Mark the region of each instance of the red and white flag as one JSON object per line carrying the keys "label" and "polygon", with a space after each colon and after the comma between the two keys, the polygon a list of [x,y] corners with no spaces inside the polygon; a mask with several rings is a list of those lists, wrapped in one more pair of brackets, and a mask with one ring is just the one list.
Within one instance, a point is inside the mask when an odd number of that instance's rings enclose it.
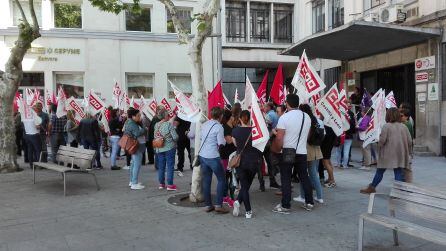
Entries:
{"label": "red and white flag", "polygon": [[123,112],[127,112],[127,111],[130,106],[130,100],[126,92],[124,91],[123,91],[120,97],[119,105],[119,109],[125,111]]}
{"label": "red and white flag", "polygon": [[123,93],[123,92],[121,88],[117,82],[116,82],[113,88],[113,99],[115,103],[114,106],[114,108],[118,109],[120,106],[121,97]]}
{"label": "red and white flag", "polygon": [[259,87],[256,94],[258,98],[260,103],[262,106],[267,103],[267,99],[266,95],[267,91],[267,85],[268,75],[269,71],[267,70]]}
{"label": "red and white flag", "polygon": [[106,104],[104,102],[94,91],[95,90],[90,90],[90,92],[88,102],[90,109],[93,115],[95,115],[100,112],[106,108]]}
{"label": "red and white flag", "polygon": [[86,115],[83,109],[82,110],[82,105],[77,102],[74,98],[75,97],[70,97],[67,101],[67,109],[75,112],[75,116],[79,117],[80,119],[85,118]]}
{"label": "red and white flag", "polygon": [[174,92],[175,96],[177,115],[180,118],[186,121],[190,122],[195,123],[199,121],[201,117],[201,112],[198,104],[197,104],[190,99],[192,98],[187,97],[182,91],[171,82],[169,81],[170,85]]}
{"label": "red and white flag", "polygon": [[247,75],[246,77],[245,101],[245,105],[250,108],[249,109],[251,113],[252,137],[252,146],[256,148],[260,151],[263,152],[266,145],[269,139],[269,133],[266,122],[263,116],[263,114],[259,106],[257,96]]}
{"label": "red and white flag", "polygon": [[365,132],[365,137],[363,143],[363,148],[372,143],[375,143],[379,141],[380,131],[380,127],[377,125],[376,120],[377,114],[375,110],[373,113],[370,121],[368,127]]}
{"label": "red and white flag", "polygon": [[317,108],[324,118],[324,123],[332,128],[336,135],[339,136],[344,132],[343,127],[342,116],[339,109],[339,92],[335,83],[323,97],[322,97],[317,106]]}
{"label": "red and white flag", "polygon": [[320,93],[316,93],[318,94],[313,95],[310,100],[311,102],[310,101],[310,106],[312,107],[314,114],[315,114],[319,117],[321,114],[317,108],[317,104],[318,104],[322,97],[321,97]]}
{"label": "red and white flag", "polygon": [[284,85],[283,72],[283,68],[282,64],[279,64],[273,83],[271,90],[270,96],[273,101],[276,105],[279,105],[284,104],[285,100]]}
{"label": "red and white flag", "polygon": [[152,119],[156,114],[156,110],[157,104],[155,99],[154,99],[150,102],[144,102],[142,106],[140,107],[141,112],[144,113],[147,118]]}
{"label": "red and white flag", "polygon": [[385,96],[385,92],[383,89],[382,91],[378,93],[377,97],[374,102],[373,107],[375,113],[376,111],[375,121],[377,126],[381,129],[384,125],[386,122],[385,123],[386,109],[385,104],[386,100]]}
{"label": "red and white flag", "polygon": [[174,116],[175,115],[171,106],[167,100],[166,98],[163,98],[160,103],[161,103],[169,113],[169,119],[173,118]]}
{"label": "red and white flag", "polygon": [[238,92],[238,89],[236,88],[234,96],[234,104],[239,103],[241,103]]}
{"label": "red and white flag", "polygon": [[342,89],[339,93],[339,100],[338,98],[339,107],[343,124],[343,130],[346,131],[350,129],[350,121],[348,113],[348,106],[347,102],[346,93],[345,89]]}
{"label": "red and white flag", "polygon": [[66,102],[67,98],[64,91],[62,87],[59,87],[57,97],[57,101],[58,99],[57,106],[56,115],[59,119],[60,118],[67,115],[67,111]]}
{"label": "red and white flag", "polygon": [[22,121],[32,119],[34,118],[34,114],[35,114],[32,108],[27,104],[26,99],[19,95],[17,98],[17,102],[19,113],[20,111],[21,119]]}
{"label": "red and white flag", "polygon": [[390,91],[386,97],[385,105],[387,109],[392,108],[396,108],[397,106],[396,101],[394,96],[393,91]]}
{"label": "red and white flag", "polygon": [[104,108],[101,112],[101,116],[100,121],[104,129],[104,132],[108,134],[110,133],[110,129],[109,126],[105,112],[105,110]]}
{"label": "red and white flag", "polygon": [[303,101],[300,103],[305,103],[309,98],[315,95],[325,88],[325,84],[324,83],[311,64],[308,59],[305,50],[304,50],[301,57],[296,71],[291,83],[295,88],[299,97]]}

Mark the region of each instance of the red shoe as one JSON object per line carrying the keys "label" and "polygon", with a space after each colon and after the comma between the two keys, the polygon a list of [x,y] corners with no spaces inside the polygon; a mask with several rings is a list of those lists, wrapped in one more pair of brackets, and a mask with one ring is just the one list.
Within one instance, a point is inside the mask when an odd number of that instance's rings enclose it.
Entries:
{"label": "red shoe", "polygon": [[164,184],[160,184],[158,188],[160,190],[167,188],[166,187],[166,185]]}
{"label": "red shoe", "polygon": [[224,197],[223,200],[223,204],[227,204],[231,209],[233,207],[234,201],[228,196],[226,197]]}
{"label": "red shoe", "polygon": [[176,191],[177,190],[177,186],[175,185],[167,185],[167,191]]}

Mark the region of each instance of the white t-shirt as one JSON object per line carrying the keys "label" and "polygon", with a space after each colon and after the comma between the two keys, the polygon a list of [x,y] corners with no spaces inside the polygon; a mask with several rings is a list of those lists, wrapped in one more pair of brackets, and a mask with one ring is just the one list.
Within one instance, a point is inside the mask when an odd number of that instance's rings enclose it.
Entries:
{"label": "white t-shirt", "polygon": [[22,120],[24,126],[25,132],[25,134],[30,135],[38,134],[39,132],[39,131],[36,126],[34,118],[30,119],[26,119]]}
{"label": "white t-shirt", "polygon": [[[297,147],[296,154],[307,154],[307,139],[310,129],[311,125],[311,121],[310,117],[306,114],[299,110],[291,110],[280,117],[277,125],[277,129],[284,129],[285,131],[283,148],[295,148]],[[304,115],[305,117],[299,143],[297,146],[297,141],[299,137],[299,133],[301,129],[302,121]]]}

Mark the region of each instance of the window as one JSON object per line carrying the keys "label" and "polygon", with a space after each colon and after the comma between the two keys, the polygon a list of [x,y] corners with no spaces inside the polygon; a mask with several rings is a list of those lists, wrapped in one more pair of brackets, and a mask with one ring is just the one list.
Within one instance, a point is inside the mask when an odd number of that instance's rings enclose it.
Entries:
{"label": "window", "polygon": [[[190,9],[176,8],[176,12],[178,17],[179,17],[180,21],[185,29],[188,30],[188,33],[191,33],[191,24],[192,20],[191,15],[191,11]],[[167,16],[167,32],[172,33],[176,33],[176,32],[170,13],[167,8],[166,10]]]}
{"label": "window", "polygon": [[[18,7],[15,2],[16,1],[11,1],[11,3],[13,7],[13,25],[16,26],[21,22],[22,18],[20,11]],[[30,24],[32,21],[32,17],[31,19],[29,4],[28,0],[26,1],[21,0],[19,1],[27,19]],[[42,23],[41,2],[40,0],[35,0],[34,3],[34,8],[39,25],[43,24]]]}
{"label": "window", "polygon": [[323,0],[315,0],[317,1],[313,1],[312,15],[313,19],[313,33],[317,33],[325,30],[325,1]]}
{"label": "window", "polygon": [[226,2],[226,37],[228,42],[246,42],[246,2]]}
{"label": "window", "polygon": [[144,96],[144,98],[152,98],[153,96],[153,74],[128,73],[126,76],[128,95],[130,97],[141,98],[139,97]]}
{"label": "window", "polygon": [[60,86],[62,87],[68,97],[72,96],[77,99],[81,99],[84,98],[84,77],[83,73],[55,73],[56,90],[58,90]]}
{"label": "window", "polygon": [[364,10],[368,10],[374,8],[378,6],[386,3],[386,0],[364,0]]}
{"label": "window", "polygon": [[151,30],[151,23],[150,8],[146,7],[141,7],[141,9],[140,13],[135,13],[130,10],[126,10],[125,14],[126,20],[126,30],[129,31],[141,31],[150,32]]}
{"label": "window", "polygon": [[[192,95],[192,88],[191,77],[190,75],[172,74],[168,74],[168,80],[171,82],[177,87],[185,94],[188,96]],[[171,87],[170,88],[170,84],[168,81],[169,91],[169,99],[174,99],[175,97],[174,93]]]}
{"label": "window", "polygon": [[260,42],[264,43],[266,42],[270,42],[270,5],[262,3],[256,3],[252,2],[250,5],[250,11],[251,35],[250,37],[252,42]]}
{"label": "window", "polygon": [[225,81],[222,86],[224,93],[230,102],[233,103],[234,99],[235,92],[236,88],[238,93],[240,101],[244,99],[245,95],[246,76],[248,76],[254,89],[257,90],[260,85],[267,70],[269,70],[268,81],[268,85],[267,90],[270,90],[274,77],[275,77],[276,69],[258,68],[232,68],[224,67],[222,72],[223,78]]}
{"label": "window", "polygon": [[81,6],[80,4],[66,3],[62,3],[56,2],[54,5],[54,26],[57,28],[82,28],[82,23]]}
{"label": "window", "polygon": [[293,15],[293,5],[274,4],[274,42],[279,43],[292,43],[292,27],[293,19],[292,21]]}
{"label": "window", "polygon": [[342,0],[329,0],[329,21],[328,19],[329,24],[329,28],[335,28],[340,26],[344,24],[344,1]]}

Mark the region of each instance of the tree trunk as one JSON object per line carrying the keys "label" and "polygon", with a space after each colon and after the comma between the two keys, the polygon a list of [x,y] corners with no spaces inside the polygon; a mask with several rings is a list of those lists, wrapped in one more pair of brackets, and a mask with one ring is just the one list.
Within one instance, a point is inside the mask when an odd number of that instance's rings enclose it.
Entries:
{"label": "tree trunk", "polygon": [[[201,109],[204,114],[207,114],[207,101],[206,94],[204,88],[203,70],[202,57],[202,46],[191,43],[189,49],[189,55],[191,62],[191,77],[193,93],[195,98]],[[191,190],[189,198],[191,202],[199,202],[203,201],[202,186],[201,182],[202,180],[201,171],[201,167],[199,166],[193,169]],[[205,121],[203,117],[200,122],[196,123],[195,151],[195,155],[197,155],[200,148],[201,143],[200,138],[201,124]]]}
{"label": "tree trunk", "polygon": [[13,100],[15,96],[15,92],[11,94],[9,90],[8,92],[6,87],[9,83],[0,80],[0,86],[2,86],[0,93],[0,158],[0,173],[14,172],[19,169],[16,160],[15,132],[15,128],[13,114]]}

